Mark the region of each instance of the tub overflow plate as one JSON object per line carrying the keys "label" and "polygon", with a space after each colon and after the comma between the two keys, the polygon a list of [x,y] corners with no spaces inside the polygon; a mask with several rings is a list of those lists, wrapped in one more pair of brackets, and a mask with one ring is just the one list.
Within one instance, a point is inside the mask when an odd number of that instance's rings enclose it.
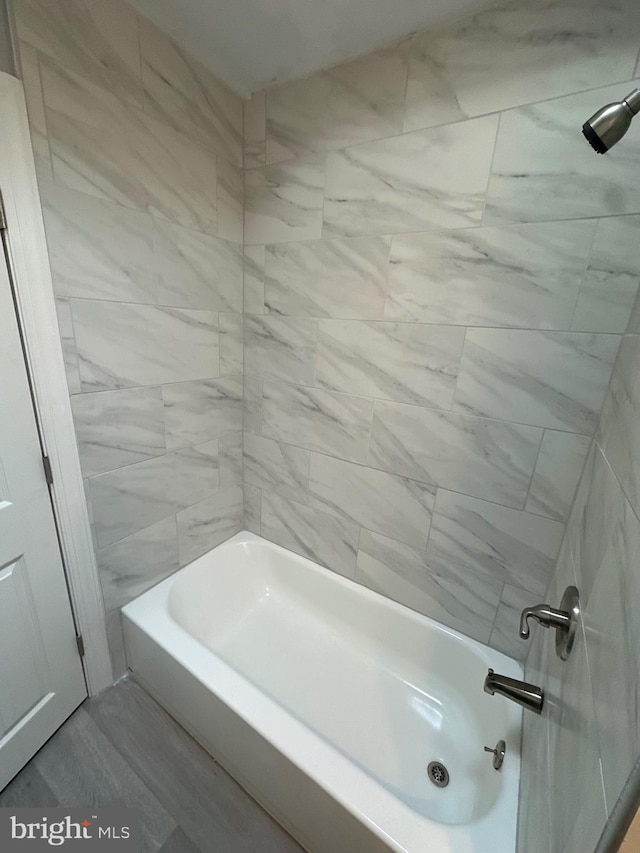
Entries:
{"label": "tub overflow plate", "polygon": [[450,779],[448,771],[444,764],[438,761],[433,761],[428,764],[427,773],[430,780],[436,787],[443,788],[448,786]]}

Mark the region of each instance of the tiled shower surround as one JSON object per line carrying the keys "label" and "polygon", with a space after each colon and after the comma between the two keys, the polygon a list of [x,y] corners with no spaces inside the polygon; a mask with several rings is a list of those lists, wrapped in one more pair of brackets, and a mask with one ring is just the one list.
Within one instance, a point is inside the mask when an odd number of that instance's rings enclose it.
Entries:
{"label": "tiled shower surround", "polygon": [[598,107],[634,89],[640,40],[640,7],[633,2],[544,1],[501,4],[365,57],[253,97],[245,107],[245,519],[249,528],[503,651],[523,659],[529,647],[516,636],[520,608],[541,601],[551,579],[570,510],[640,280],[640,192],[640,146],[630,138],[606,159],[596,156],[579,133],[582,124]]}
{"label": "tiled shower surround", "polygon": [[118,608],[151,585],[238,530],[242,524],[242,102],[156,28],[119,0],[15,0],[14,8],[26,94],[72,405],[106,608],[115,676],[125,672]]}

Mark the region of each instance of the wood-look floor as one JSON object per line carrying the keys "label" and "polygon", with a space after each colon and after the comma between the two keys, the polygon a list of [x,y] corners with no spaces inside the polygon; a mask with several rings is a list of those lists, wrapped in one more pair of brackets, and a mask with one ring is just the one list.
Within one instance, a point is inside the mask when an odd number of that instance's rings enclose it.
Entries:
{"label": "wood-look floor", "polygon": [[160,706],[133,681],[124,680],[97,697],[86,701],[0,794],[0,807],[35,807],[126,806],[138,810],[143,853],[301,853],[302,849]]}

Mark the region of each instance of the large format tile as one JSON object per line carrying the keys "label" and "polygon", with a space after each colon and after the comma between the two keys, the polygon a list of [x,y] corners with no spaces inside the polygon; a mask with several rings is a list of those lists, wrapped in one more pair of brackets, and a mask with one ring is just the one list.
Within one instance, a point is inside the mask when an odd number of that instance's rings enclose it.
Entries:
{"label": "large format tile", "polygon": [[315,451],[337,456],[354,461],[365,462],[373,407],[372,401],[361,397],[325,391],[320,389],[272,381],[264,382],[262,406],[262,433],[266,436]]}
{"label": "large format tile", "polygon": [[480,569],[502,581],[543,595],[551,578],[564,533],[564,525],[549,519],[440,489],[436,501],[428,547],[428,553],[471,569]]}
{"label": "large format tile", "polygon": [[[603,167],[579,130],[587,118],[603,105],[620,99],[625,94],[618,85],[515,109],[502,114],[489,186],[484,222],[544,221],[554,219],[569,219],[640,212],[640,200],[635,190],[634,180],[640,167],[640,151],[637,146],[621,145]],[[632,89],[635,83],[625,83],[622,89]]]}
{"label": "large format tile", "polygon": [[314,383],[314,366],[318,333],[318,325],[316,319],[263,315],[244,318],[245,365],[248,372],[292,382],[298,382],[309,385]]}
{"label": "large format tile", "polygon": [[244,516],[243,523],[244,529],[251,531],[257,535],[261,535],[261,509],[262,493],[260,488],[245,483],[243,486],[244,510]]}
{"label": "large format tile", "polygon": [[263,492],[262,499],[261,533],[266,538],[313,561],[350,578],[354,576],[359,533],[359,527],[346,519],[283,498],[278,495]]}
{"label": "large format tile", "polygon": [[121,205],[69,190],[65,187],[41,182],[40,187],[54,290],[61,296],[143,303],[156,303],[156,279],[153,258],[152,220],[148,214],[128,209]]}
{"label": "large format tile", "polygon": [[83,78],[48,60],[41,62],[45,105],[55,180],[72,189],[149,212],[161,218],[208,233],[217,233],[216,193],[216,158],[214,154],[150,115],[120,101],[109,92],[88,83]]}
{"label": "large format tile", "polygon": [[471,572],[436,558],[429,558],[425,552],[384,536],[362,530],[356,570],[356,580],[372,589],[467,635],[484,642],[488,641],[503,584],[479,572]]}
{"label": "large format tile", "polygon": [[134,389],[76,395],[71,398],[71,402],[83,476],[87,477],[161,455],[166,451],[162,396],[161,388],[138,388]]}
{"label": "large format tile", "polygon": [[501,326],[530,328],[569,329],[596,224],[595,220],[577,222],[530,224],[507,228],[478,228],[394,237],[392,241],[385,317],[391,319],[435,323],[449,323],[474,326]]}
{"label": "large format tile", "polygon": [[416,132],[354,146],[327,155],[327,168],[324,213],[324,228],[327,235],[387,234],[414,231],[461,227],[478,224],[481,218],[498,123],[497,116],[488,116],[471,121]]}
{"label": "large format tile", "polygon": [[17,0],[13,3],[18,37],[83,77],[122,98],[141,105],[142,91],[137,17],[131,6],[121,0],[93,0],[89,3],[84,0]]}
{"label": "large format tile", "polygon": [[355,61],[341,63],[328,70],[276,88],[268,92],[266,98],[266,155],[268,163],[289,159],[307,152],[320,153],[375,139],[398,135],[402,129],[408,58],[407,43],[393,48],[369,54]]}
{"label": "large format tile", "polygon": [[525,508],[527,511],[566,522],[570,511],[577,485],[590,447],[591,439],[587,436],[555,431],[545,430],[542,441]]}
{"label": "large format tile", "polygon": [[325,159],[314,156],[301,158],[281,164],[263,167],[248,171],[245,175],[245,243],[252,244],[318,239],[321,235],[325,176]]}
{"label": "large format tile", "polygon": [[276,314],[363,319],[382,319],[385,305],[389,238],[375,236],[360,238],[325,240],[268,245],[266,252],[264,286],[264,301],[269,311]]}
{"label": "large format tile", "polygon": [[228,377],[243,374],[244,354],[243,314],[239,313],[224,312],[219,314],[219,340],[220,362],[220,375]]}
{"label": "large format tile", "polygon": [[636,512],[640,512],[640,432],[637,428],[640,408],[640,337],[630,334],[623,341],[603,410],[600,428],[602,447],[609,462],[624,489]]}
{"label": "large format tile", "polygon": [[429,532],[436,491],[434,487],[374,469],[315,453],[311,457],[309,484],[309,505],[379,533],[394,537],[405,543],[425,549]]}
{"label": "large format tile", "polygon": [[242,99],[233,93],[208,70],[147,19],[140,20],[140,43],[145,109],[173,125],[176,130],[198,141],[238,165],[242,165]]}
{"label": "large format tile", "polygon": [[242,246],[244,239],[244,173],[241,167],[232,163],[218,156],[217,161],[217,197],[218,219],[218,237]]}
{"label": "large format tile", "polygon": [[120,752],[101,731],[83,707],[78,710],[38,753],[34,760],[36,768],[63,807],[126,807],[135,809],[139,816],[140,839],[142,853],[155,853],[174,830],[177,823]]}
{"label": "large format tile", "polygon": [[316,368],[316,385],[330,389],[377,398],[447,409],[451,409],[464,339],[465,329],[453,327],[399,323],[387,323],[341,320],[320,320]]}
{"label": "large format tile", "polygon": [[620,216],[598,221],[589,262],[576,307],[572,323],[572,330],[622,333],[626,330],[638,289],[640,278],[640,258],[637,249],[637,241],[640,234],[640,216]]}
{"label": "large format tile", "polygon": [[640,594],[640,581],[637,568],[640,557],[640,523],[627,500],[623,499],[613,532],[604,545],[604,553],[583,615],[589,663],[593,688],[598,734],[601,750],[604,788],[608,811],[612,810],[640,751],[640,665],[637,651],[640,644],[640,619],[637,606]]}
{"label": "large format tile", "polygon": [[179,566],[176,520],[173,515],[130,536],[104,548],[97,550],[96,556],[106,612],[118,609],[176,570]]}
{"label": "large format tile", "polygon": [[266,160],[266,92],[255,92],[250,98],[244,101],[244,169],[255,168],[265,164]]}
{"label": "large format tile", "polygon": [[542,0],[534,6],[520,0],[491,6],[450,25],[427,31],[414,40],[407,99],[407,122],[409,129],[456,118],[456,111],[465,116],[475,116],[564,95],[600,84],[629,79],[633,73],[640,36],[640,15],[636,4],[629,0],[610,3],[605,6],[580,0]]}
{"label": "large format tile", "polygon": [[136,464],[91,478],[89,482],[97,536],[99,547],[104,547],[200,501],[216,492],[219,484],[218,461],[218,441],[212,441],[207,443]]}
{"label": "large format tile", "polygon": [[72,311],[83,391],[104,390],[214,377],[219,373],[217,315],[213,312],[151,306],[80,300],[72,300]]}
{"label": "large format tile", "polygon": [[523,506],[543,431],[536,428],[449,413],[402,404],[376,401],[368,460],[368,464],[414,479],[519,508]]}
{"label": "large format tile", "polygon": [[163,305],[237,312],[242,311],[242,252],[239,247],[215,236],[201,233],[173,224],[156,220],[154,224],[155,251],[158,274],[158,302]]}
{"label": "large format tile", "polygon": [[243,502],[242,489],[238,484],[222,489],[216,494],[177,513],[177,521],[180,565],[185,565],[232,536],[242,528],[243,516]]}
{"label": "large format tile", "polygon": [[244,314],[266,314],[265,297],[265,245],[260,245],[244,246],[244,285],[243,298]]}
{"label": "large format tile", "polygon": [[244,436],[244,478],[246,483],[263,489],[268,492],[274,492],[288,499],[307,504],[308,498],[310,455],[309,451],[246,432]]}
{"label": "large format tile", "polygon": [[241,430],[242,426],[242,411],[243,403],[242,376],[193,381],[165,385],[162,389],[167,450],[171,451],[217,438],[227,431]]}
{"label": "large format tile", "polygon": [[220,488],[225,489],[233,485],[242,485],[243,477],[243,439],[241,431],[237,430],[225,433],[220,437],[219,444],[219,466]]}
{"label": "large format tile", "polygon": [[579,333],[470,329],[467,333],[453,409],[479,415],[586,434],[594,433],[620,342],[619,336]]}

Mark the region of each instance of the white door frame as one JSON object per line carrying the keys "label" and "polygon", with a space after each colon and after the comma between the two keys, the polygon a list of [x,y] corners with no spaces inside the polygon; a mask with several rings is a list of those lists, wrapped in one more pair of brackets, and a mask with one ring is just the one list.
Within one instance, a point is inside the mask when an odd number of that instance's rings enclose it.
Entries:
{"label": "white door frame", "polygon": [[55,301],[22,82],[8,74],[0,72],[0,182],[8,226],[7,236],[23,332],[26,342],[28,366],[34,389],[40,425],[54,480],[52,493],[75,620],[84,643],[85,655],[83,662],[89,695],[95,695],[114,682],[108,648],[103,601],[85,497],[57,320]]}

